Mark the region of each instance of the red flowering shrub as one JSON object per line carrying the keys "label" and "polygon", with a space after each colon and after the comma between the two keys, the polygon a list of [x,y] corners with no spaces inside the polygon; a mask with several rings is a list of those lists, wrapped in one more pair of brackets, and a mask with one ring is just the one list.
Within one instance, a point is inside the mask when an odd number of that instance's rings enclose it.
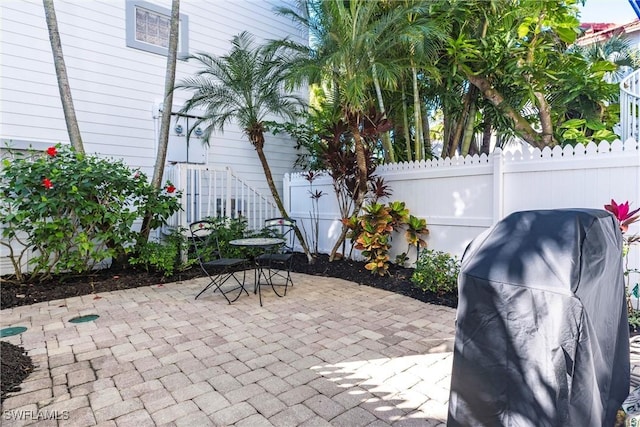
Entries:
{"label": "red flowering shrub", "polygon": [[7,247],[18,280],[22,280],[26,253],[30,256],[28,269],[32,272],[31,279],[47,279],[52,273],[69,272],[83,273],[89,271],[98,263],[112,259],[119,259],[133,250],[137,242],[138,233],[132,229],[134,221],[142,217],[146,208],[153,212],[152,227],[156,229],[180,208],[179,199],[180,193],[154,190],[140,171],[132,171],[124,162],[76,153],[70,146],[58,146],[47,148],[45,156],[31,151],[28,155],[10,152],[10,157],[3,160],[3,167],[1,172],[0,211],[3,223],[1,244]]}
{"label": "red flowering shrub", "polygon": [[632,295],[636,298],[640,298],[640,283],[636,283],[632,288],[630,279],[632,274],[640,274],[640,269],[636,268],[630,268],[629,263],[629,252],[632,245],[640,242],[640,235],[624,235],[628,230],[630,224],[634,223],[640,219],[640,208],[630,211],[630,205],[628,201],[621,204],[616,203],[612,198],[611,203],[604,206],[605,209],[613,214],[619,222],[619,226],[623,236],[622,254],[624,259],[624,273],[625,286],[627,290],[627,307],[631,325],[631,319],[638,319],[638,316],[633,308],[630,297]]}
{"label": "red flowering shrub", "polygon": [[627,231],[630,224],[637,221],[640,217],[640,214],[637,213],[640,212],[640,208],[630,211],[629,200],[622,204],[618,204],[612,199],[610,204],[604,206],[605,210],[609,211],[617,218],[620,223],[620,228],[623,233]]}

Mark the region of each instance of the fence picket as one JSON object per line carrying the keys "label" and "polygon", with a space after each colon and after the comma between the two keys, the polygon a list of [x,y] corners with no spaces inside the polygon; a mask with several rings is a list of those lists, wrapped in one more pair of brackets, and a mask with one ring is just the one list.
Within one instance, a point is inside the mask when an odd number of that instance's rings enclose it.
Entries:
{"label": "fence picket", "polygon": [[[514,211],[537,209],[580,207],[601,209],[612,198],[621,202],[628,200],[636,207],[640,206],[640,152],[636,141],[631,139],[624,142],[616,141],[612,144],[603,141],[600,145],[591,142],[585,146],[532,149],[526,146],[503,152],[496,150],[490,156],[414,162],[380,166],[376,173],[385,179],[393,193],[389,200],[405,201],[412,215],[427,219],[430,231],[428,242],[431,248],[461,255],[469,242],[489,226]],[[286,176],[289,196],[287,207],[291,216],[308,229],[310,225],[311,200],[308,193],[308,183],[299,173]],[[334,204],[323,202],[319,223],[320,239],[318,246],[321,252],[329,253],[340,229],[340,214]],[[323,191],[329,197],[335,197],[328,176],[314,181],[314,189]],[[640,250],[635,248],[629,263],[640,268]],[[398,243],[391,253],[392,259],[405,245]],[[640,233],[639,225],[634,223],[628,233]],[[395,236],[393,242],[403,242],[403,235]]]}

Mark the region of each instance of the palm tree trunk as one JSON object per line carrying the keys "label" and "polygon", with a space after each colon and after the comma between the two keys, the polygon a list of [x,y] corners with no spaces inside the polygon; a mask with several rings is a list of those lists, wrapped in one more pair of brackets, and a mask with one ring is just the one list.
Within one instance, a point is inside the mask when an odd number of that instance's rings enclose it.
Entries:
{"label": "palm tree trunk", "polygon": [[180,0],[172,0],[171,18],[169,40],[170,40],[167,61],[165,80],[163,109],[162,113],[158,148],[152,181],[152,186],[158,190],[161,186],[164,172],[170,129],[171,115],[173,100],[173,88],[175,83],[176,67],[179,33],[179,16]]}
{"label": "palm tree trunk", "polygon": [[[271,171],[263,149],[264,141],[264,136],[261,136],[262,142],[256,141],[253,144],[263,169],[268,186],[271,192],[277,207],[284,218],[291,218],[286,210],[275,185]],[[297,225],[294,225],[294,232],[300,243],[309,263],[313,263],[314,259],[302,234]]]}
{"label": "palm tree trunk", "polygon": [[[473,121],[476,118],[471,118],[472,113],[475,117],[475,99],[477,95],[477,87],[470,85],[464,97],[463,109],[460,117],[457,122],[452,142],[449,148],[449,157],[454,157],[456,149],[460,144],[460,154],[465,156],[468,151],[468,146],[465,153],[464,145],[465,143],[464,137],[468,136],[466,132],[468,132],[469,120],[472,120],[471,126],[473,126]],[[467,142],[470,143],[470,138]]]}
{"label": "palm tree trunk", "polygon": [[43,0],[43,3],[52,51],[57,80],[66,124],[70,142],[73,148],[80,153],[84,153],[84,148],[76,116],[63,54],[54,5],[53,0]]}
{"label": "palm tree trunk", "polygon": [[491,136],[492,128],[491,120],[485,116],[485,119],[483,135],[482,146],[479,154],[483,154],[489,155],[490,151]]}
{"label": "palm tree trunk", "polygon": [[473,136],[474,126],[475,122],[476,108],[475,103],[471,99],[466,117],[466,124],[461,146],[461,155],[466,156],[469,152],[470,147]]}
{"label": "palm tree trunk", "polygon": [[[358,174],[356,192],[356,196],[352,214],[357,214],[361,209],[364,203],[368,189],[367,187],[368,177],[368,171],[366,159],[366,152],[363,139],[359,130],[359,124],[360,120],[355,120],[355,124],[351,129],[355,144],[354,144]],[[348,229],[343,224],[340,236],[338,238],[331,251],[329,259],[333,261],[337,252],[338,248],[342,245],[345,240]]]}
{"label": "palm tree trunk", "polygon": [[420,100],[417,79],[417,71],[416,67],[412,65],[412,74],[413,96],[414,120],[414,130],[415,134],[414,149],[414,156],[416,161],[423,160],[424,158],[424,141],[422,133]]}
{"label": "palm tree trunk", "polygon": [[[171,115],[173,100],[173,88],[175,83],[176,65],[179,31],[179,14],[180,0],[172,0],[169,41],[165,79],[164,98],[160,129],[154,172],[151,183],[152,187],[158,191],[161,187],[164,172],[170,128]],[[152,212],[146,212],[142,224],[139,239],[140,244],[147,242],[151,231],[150,226],[152,218]]]}
{"label": "palm tree trunk", "polygon": [[363,139],[357,126],[352,129],[355,143],[355,150],[358,173],[357,195],[356,196],[355,205],[358,210],[363,204],[368,190],[367,185],[368,171],[366,159],[366,154]]}
{"label": "palm tree trunk", "polygon": [[449,109],[443,109],[443,128],[442,145],[442,149],[440,154],[440,158],[444,158],[448,157],[449,145],[451,143],[452,135],[452,124],[453,120],[450,118],[452,115]]}
{"label": "palm tree trunk", "polygon": [[[372,76],[377,98],[378,106],[379,109],[384,118],[386,118],[386,111],[379,81],[377,73],[376,66],[372,59],[370,57],[370,61],[372,69]],[[396,162],[394,150],[391,140],[389,132],[387,131],[382,134],[382,143],[385,153],[385,162],[392,163]]]}
{"label": "palm tree trunk", "polygon": [[401,86],[402,106],[402,112],[404,128],[404,133],[406,148],[407,157],[407,161],[412,161],[411,137],[410,134],[407,108],[405,88],[404,87],[404,82]]}
{"label": "palm tree trunk", "polygon": [[433,158],[433,153],[431,140],[430,135],[430,127],[428,110],[425,103],[421,103],[422,121],[422,132],[424,141],[425,151],[426,158],[430,159]]}

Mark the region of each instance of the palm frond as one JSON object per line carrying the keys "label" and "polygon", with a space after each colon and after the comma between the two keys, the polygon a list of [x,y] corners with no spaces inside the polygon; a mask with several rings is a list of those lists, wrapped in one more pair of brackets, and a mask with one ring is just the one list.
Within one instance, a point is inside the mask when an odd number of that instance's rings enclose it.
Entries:
{"label": "palm frond", "polygon": [[231,39],[231,49],[225,55],[217,56],[201,52],[188,57],[189,61],[195,62],[199,67],[195,74],[180,81],[174,88],[191,92],[192,96],[184,104],[179,112],[187,113],[195,109],[201,110],[203,115],[196,123],[205,127],[204,136],[206,142],[215,130],[223,131],[225,126],[235,120],[246,133],[250,129],[260,128],[260,123],[270,116],[289,118],[295,116],[301,98],[287,91],[284,83],[290,61],[284,50],[277,46],[256,44],[252,35],[247,32],[242,32]]}

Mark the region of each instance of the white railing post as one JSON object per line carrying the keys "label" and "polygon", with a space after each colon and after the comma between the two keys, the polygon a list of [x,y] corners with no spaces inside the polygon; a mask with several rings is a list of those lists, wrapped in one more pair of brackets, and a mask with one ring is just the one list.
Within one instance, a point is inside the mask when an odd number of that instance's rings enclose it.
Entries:
{"label": "white railing post", "polygon": [[235,217],[244,216],[250,229],[256,229],[261,227],[268,215],[274,216],[277,209],[273,201],[268,197],[261,193],[234,174],[232,169],[228,167],[223,171],[209,168],[205,166],[186,164],[176,164],[167,170],[167,177],[173,180],[175,186],[183,192],[181,203],[182,211],[177,214],[172,222],[171,226],[177,226],[188,227],[190,222],[201,219],[207,216],[216,216]]}
{"label": "white railing post", "polygon": [[179,216],[178,227],[188,228],[187,207],[189,200],[189,190],[187,186],[187,177],[188,169],[183,165],[178,163],[173,167],[176,167],[178,172],[177,176],[179,182],[175,185],[183,191],[180,203],[181,205],[181,211],[179,212]]}
{"label": "white railing post", "polygon": [[227,171],[226,176],[225,205],[225,211],[223,216],[231,217],[230,213],[232,212],[232,203],[231,199],[232,185],[232,181],[233,175],[230,168],[228,166],[225,171]]}
{"label": "white railing post", "polygon": [[290,188],[291,178],[289,173],[288,173],[284,175],[283,182],[283,203],[287,213],[290,213],[291,209],[291,201]]}
{"label": "white railing post", "polygon": [[637,142],[640,141],[640,70],[636,70],[625,78],[620,83],[620,113],[622,140],[624,142],[631,138]]}

